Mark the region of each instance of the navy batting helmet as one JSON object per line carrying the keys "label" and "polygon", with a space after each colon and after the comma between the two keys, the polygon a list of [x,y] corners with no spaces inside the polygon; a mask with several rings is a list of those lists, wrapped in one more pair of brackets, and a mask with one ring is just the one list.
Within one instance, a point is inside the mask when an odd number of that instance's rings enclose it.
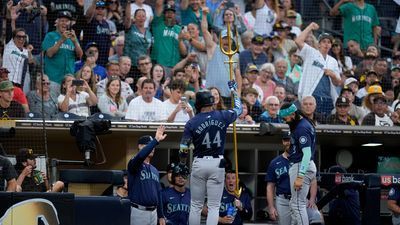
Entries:
{"label": "navy batting helmet", "polygon": [[171,179],[173,184],[175,183],[175,177],[180,175],[181,176],[186,179],[187,179],[187,178],[189,174],[189,168],[185,165],[181,164],[177,164],[173,169],[172,171],[172,175]]}
{"label": "navy batting helmet", "polygon": [[211,93],[210,91],[200,91],[196,93],[196,98],[195,107],[198,113],[199,111],[200,113],[201,108],[207,106],[212,106],[214,103],[214,98]]}

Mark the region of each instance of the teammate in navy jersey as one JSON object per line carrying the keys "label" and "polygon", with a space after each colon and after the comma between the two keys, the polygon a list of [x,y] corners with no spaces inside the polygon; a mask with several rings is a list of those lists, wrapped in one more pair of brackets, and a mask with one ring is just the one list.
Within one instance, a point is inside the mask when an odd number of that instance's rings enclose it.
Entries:
{"label": "teammate in navy jersey", "polygon": [[307,195],[310,188],[310,184],[316,179],[316,167],[314,162],[316,138],[314,123],[301,113],[293,103],[285,103],[281,108],[279,114],[290,127],[291,135],[291,144],[289,150],[289,157],[288,157],[290,164],[289,172],[291,195],[290,205],[292,213],[292,220],[296,221],[300,225],[307,225],[309,220],[307,213]]}
{"label": "teammate in navy jersey", "polygon": [[166,220],[166,225],[188,225],[189,218],[190,204],[190,190],[185,187],[188,175],[189,175],[189,170],[187,166],[182,164],[175,164],[174,168],[172,168],[172,175],[171,179],[172,181],[173,187],[169,187],[163,190],[162,194],[162,198],[163,210]]}
{"label": "teammate in navy jersey", "polygon": [[166,128],[162,125],[158,127],[154,138],[148,135],[140,137],[138,141],[138,146],[139,150],[138,154],[129,161],[128,166],[128,196],[131,202],[131,225],[157,225],[157,217],[161,225],[165,225],[165,221],[163,217],[162,207],[160,199],[161,197],[161,186],[159,182],[159,172],[154,166],[149,163],[154,154],[155,146],[159,144],[160,141],[164,140],[167,135],[164,132]]}
{"label": "teammate in navy jersey", "polygon": [[207,204],[208,208],[207,225],[214,225],[218,223],[220,203],[224,185],[225,159],[223,159],[226,132],[229,125],[235,121],[242,111],[242,107],[240,99],[237,94],[237,85],[235,81],[229,81],[228,84],[234,96],[234,109],[217,111],[213,109],[214,98],[209,91],[201,91],[196,94],[196,100],[195,104],[197,115],[195,116],[186,123],[183,136],[181,140],[179,155],[182,163],[186,157],[187,159],[190,142],[194,144],[194,149],[193,153],[194,159],[192,166],[191,180],[190,184],[191,194],[191,206],[189,220],[189,225],[199,225],[201,213],[203,206],[206,193],[207,195]]}
{"label": "teammate in navy jersey", "polygon": [[[236,197],[234,193],[236,186],[236,178],[235,171],[227,171],[225,178],[225,188],[222,195],[221,204],[219,212],[219,224],[225,224],[242,225],[244,220],[248,220],[252,217],[252,213],[251,198],[247,192],[242,192],[239,198]],[[228,216],[227,213],[228,208],[234,206],[237,212],[235,217]]]}
{"label": "teammate in navy jersey", "polygon": [[[290,132],[284,132],[282,136],[282,143],[284,150],[283,154],[276,157],[271,161],[267,169],[267,173],[265,179],[267,183],[266,194],[268,206],[268,212],[270,220],[278,220],[279,225],[291,225],[291,217],[289,201],[291,196],[289,176],[288,172],[289,168],[289,160],[288,160],[290,144]],[[274,205],[274,198],[276,194],[275,203]]]}
{"label": "teammate in navy jersey", "polygon": [[393,225],[400,225],[400,190],[399,186],[395,186],[391,188],[389,192],[387,206],[388,204],[388,209],[392,211],[392,221]]}

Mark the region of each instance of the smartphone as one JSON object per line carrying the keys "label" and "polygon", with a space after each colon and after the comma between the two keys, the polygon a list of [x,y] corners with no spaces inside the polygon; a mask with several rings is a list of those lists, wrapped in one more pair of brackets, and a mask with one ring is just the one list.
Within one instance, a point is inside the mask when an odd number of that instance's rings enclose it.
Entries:
{"label": "smartphone", "polygon": [[91,57],[95,55],[96,54],[92,51],[89,51],[87,54],[88,57]]}
{"label": "smartphone", "polygon": [[72,86],[83,86],[84,82],[83,80],[73,80],[72,82]]}
{"label": "smartphone", "polygon": [[182,96],[181,99],[182,102],[187,102],[187,97],[186,96]]}
{"label": "smartphone", "polygon": [[181,27],[183,32],[187,32],[188,30],[187,31],[187,26],[183,26]]}
{"label": "smartphone", "polygon": [[235,6],[235,4],[231,1],[227,1],[225,4],[225,8],[234,8]]}

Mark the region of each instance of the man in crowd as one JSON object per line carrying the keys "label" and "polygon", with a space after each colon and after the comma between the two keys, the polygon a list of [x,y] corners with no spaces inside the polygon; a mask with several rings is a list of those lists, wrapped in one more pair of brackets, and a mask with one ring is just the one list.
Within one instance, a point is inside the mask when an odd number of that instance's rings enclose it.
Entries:
{"label": "man in crowd", "polygon": [[178,79],[177,80],[173,80],[170,85],[170,90],[171,94],[170,98],[164,101],[162,110],[163,110],[167,111],[165,112],[167,117],[167,122],[186,122],[194,116],[194,113],[192,108],[188,102],[188,101],[184,95],[186,88],[185,89],[185,84],[182,80]]}
{"label": "man in crowd", "polygon": [[333,16],[341,15],[343,17],[344,29],[344,35],[343,35],[345,46],[349,40],[354,40],[361,44],[361,49],[366,50],[370,44],[377,43],[381,32],[381,28],[379,26],[379,21],[377,13],[374,6],[365,2],[365,0],[357,0],[353,1],[343,0],[339,0],[335,5],[330,11],[330,15]]}
{"label": "man in crowd", "polygon": [[263,36],[259,35],[257,35],[252,38],[251,42],[251,46],[250,48],[240,52],[239,58],[240,64],[240,71],[243,75],[246,71],[247,66],[250,64],[254,64],[259,68],[263,64],[267,62],[267,56],[263,50],[264,40]]}
{"label": "man in crowd", "polygon": [[332,46],[333,36],[327,33],[319,34],[318,41],[318,50],[311,47],[305,43],[307,36],[313,31],[319,29],[319,25],[313,22],[308,26],[307,26],[295,41],[300,51],[299,55],[304,59],[303,66],[303,74],[300,81],[298,94],[300,99],[304,96],[311,95],[315,97],[317,104],[316,111],[325,114],[330,114],[330,113],[334,107],[334,100],[336,100],[338,96],[336,90],[336,86],[340,85],[341,82],[338,64],[336,60],[328,54]]}
{"label": "man in crowd", "polygon": [[152,30],[154,39],[154,43],[152,51],[152,59],[165,68],[168,76],[169,76],[171,70],[180,60],[179,44],[178,37],[181,31],[181,27],[176,24],[175,11],[175,7],[167,4],[164,8],[164,0],[156,0],[156,14],[154,19],[152,23]]}
{"label": "man in crowd", "polygon": [[17,162],[15,166],[16,169],[19,174],[17,181],[17,191],[28,192],[62,192],[64,188],[64,184],[62,181],[58,181],[52,185],[50,185],[46,174],[36,169],[36,158],[34,154],[32,149],[21,148],[18,153],[16,157]]}
{"label": "man in crowd", "polygon": [[98,64],[99,52],[99,47],[97,43],[95,42],[90,42],[86,44],[85,49],[85,54],[83,58],[79,61],[75,63],[75,67],[74,71],[76,72],[82,68],[85,64],[90,66],[92,68],[93,72],[96,76],[98,81],[99,81],[106,78],[107,74],[106,70],[103,66]]}
{"label": "man in crowd", "polygon": [[327,124],[346,125],[350,125],[352,126],[359,125],[358,121],[354,116],[350,115],[350,100],[344,97],[339,97],[336,101],[335,105],[336,107],[336,112],[327,117]]}
{"label": "man in crowd", "polygon": [[276,73],[274,74],[272,79],[277,85],[281,85],[285,87],[287,97],[293,100],[297,99],[298,88],[298,84],[294,84],[293,80],[289,77],[286,76],[288,65],[287,61],[283,58],[281,58],[276,60],[274,64],[275,66]]}
{"label": "man in crowd", "polygon": [[163,219],[161,201],[159,197],[161,193],[161,187],[159,181],[159,172],[151,163],[151,159],[153,158],[155,151],[155,147],[166,138],[167,134],[165,134],[165,127],[161,125],[158,127],[154,138],[148,135],[140,137],[138,141],[139,153],[130,160],[127,167],[128,173],[128,197],[131,202],[131,225],[157,225],[158,217],[160,220],[160,224],[165,225],[165,220]]}
{"label": "man in crowd", "polygon": [[0,118],[23,118],[25,117],[25,113],[24,109],[21,104],[13,100],[14,92],[14,87],[12,82],[7,80],[5,80],[0,82]]}
{"label": "man in crowd", "polygon": [[74,64],[77,58],[82,58],[83,53],[74,30],[71,29],[71,22],[72,16],[70,12],[66,11],[63,11],[58,14],[56,29],[57,30],[47,33],[44,40],[43,39],[42,48],[45,54],[44,61],[44,72],[49,75],[50,80],[58,84],[59,85],[64,77],[65,74],[69,74],[74,72]]}
{"label": "man in crowd", "polygon": [[94,42],[98,43],[98,64],[104,66],[108,61],[109,53],[111,45],[111,34],[112,32],[109,24],[106,20],[106,16],[107,12],[106,7],[106,2],[102,0],[93,0],[91,5],[86,12],[87,25],[84,26],[83,33],[85,42],[83,43],[85,44],[89,42]]}
{"label": "man in crowd", "polygon": [[[14,85],[14,93],[13,100],[21,104],[24,109],[25,113],[27,113],[30,111],[29,108],[28,102],[25,94],[22,89],[17,86]],[[0,82],[3,81],[7,81],[9,80],[8,77],[9,72],[7,68],[1,67],[0,70]]]}
{"label": "man in crowd", "polygon": [[145,79],[142,83],[141,87],[142,95],[138,96],[132,100],[129,104],[125,119],[129,120],[134,121],[155,122],[160,121],[166,121],[166,117],[165,113],[162,109],[162,102],[154,97],[155,95],[155,90],[156,86],[155,82],[151,79]]}

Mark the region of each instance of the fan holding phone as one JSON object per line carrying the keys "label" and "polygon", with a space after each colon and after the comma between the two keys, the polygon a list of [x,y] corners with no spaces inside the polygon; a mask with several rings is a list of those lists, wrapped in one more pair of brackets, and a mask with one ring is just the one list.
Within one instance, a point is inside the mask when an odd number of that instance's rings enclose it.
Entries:
{"label": "fan holding phone", "polygon": [[64,78],[62,82],[60,90],[61,94],[58,97],[58,102],[59,108],[61,112],[66,112],[74,114],[78,116],[88,117],[90,115],[89,106],[97,105],[97,98],[86,81],[84,80],[76,80],[72,74],[67,74]]}

